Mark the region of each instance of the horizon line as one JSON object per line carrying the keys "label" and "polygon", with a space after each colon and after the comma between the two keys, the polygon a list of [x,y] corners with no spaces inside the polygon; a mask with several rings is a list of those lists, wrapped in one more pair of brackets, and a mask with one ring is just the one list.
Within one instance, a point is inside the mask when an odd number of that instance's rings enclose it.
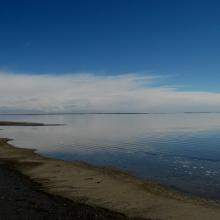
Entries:
{"label": "horizon line", "polygon": [[220,111],[215,112],[215,111],[195,111],[187,111],[185,112],[58,112],[54,113],[50,112],[46,113],[0,113],[0,115],[96,115],[100,114],[105,115],[123,115],[121,114],[127,115],[131,114],[130,115],[134,114],[138,115],[138,114],[142,115],[153,114],[219,114],[220,112]]}

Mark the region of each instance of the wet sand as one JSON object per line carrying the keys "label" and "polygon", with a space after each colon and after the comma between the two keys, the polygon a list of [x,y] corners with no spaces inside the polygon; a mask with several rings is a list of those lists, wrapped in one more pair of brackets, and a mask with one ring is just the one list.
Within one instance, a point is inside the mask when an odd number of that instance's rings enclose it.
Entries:
{"label": "wet sand", "polygon": [[12,166],[24,175],[29,177],[36,183],[40,184],[42,189],[46,192],[56,196],[61,196],[77,203],[81,203],[86,204],[92,207],[100,207],[105,208],[114,212],[118,212],[132,218],[168,219],[189,220],[207,220],[205,219],[215,220],[220,219],[220,204],[213,201],[209,201],[197,198],[191,198],[168,189],[158,184],[149,182],[145,182],[126,173],[114,169],[97,167],[81,162],[69,162],[45,157],[38,154],[33,150],[17,148],[9,144],[7,139],[0,139],[0,159],[14,165]]}
{"label": "wet sand", "polygon": [[56,196],[51,195],[40,190],[40,186],[38,184],[34,184],[31,180],[13,169],[13,167],[6,163],[0,162],[0,219],[9,220],[9,219],[14,220],[22,220],[26,219],[37,220],[46,219],[53,220],[57,219],[62,220],[89,220],[87,219],[96,220],[129,220],[126,217],[118,213],[114,213],[107,210],[106,209],[91,207],[87,205],[74,202],[67,199]]}

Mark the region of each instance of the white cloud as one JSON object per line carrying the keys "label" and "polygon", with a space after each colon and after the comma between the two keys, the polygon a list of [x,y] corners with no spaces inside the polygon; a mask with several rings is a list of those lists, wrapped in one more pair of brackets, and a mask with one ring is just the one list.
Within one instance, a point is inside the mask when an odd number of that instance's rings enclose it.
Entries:
{"label": "white cloud", "polygon": [[208,92],[179,91],[174,87],[155,86],[160,82],[160,78],[152,76],[145,76],[137,74],[128,74],[113,76],[103,76],[92,74],[76,74],[54,75],[35,75],[7,73],[0,73],[0,74],[0,112],[23,111],[37,112],[41,111],[46,112],[91,112],[95,111],[102,112],[172,112],[195,111],[220,111],[220,94]]}

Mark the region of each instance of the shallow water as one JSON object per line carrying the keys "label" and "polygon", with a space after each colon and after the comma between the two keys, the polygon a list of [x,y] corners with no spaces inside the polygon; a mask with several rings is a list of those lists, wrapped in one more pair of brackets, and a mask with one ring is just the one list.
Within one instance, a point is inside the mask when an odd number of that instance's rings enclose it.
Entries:
{"label": "shallow water", "polygon": [[137,176],[148,179],[155,180],[183,191],[198,195],[215,199],[220,199],[220,114],[150,114],[146,115],[4,115],[0,115],[0,120],[41,122],[48,123],[58,123],[65,124],[64,126],[46,127],[1,127],[5,130],[0,130],[0,136],[15,139],[11,142],[17,146],[36,149],[41,153],[48,156],[69,160],[82,160],[93,164],[105,166],[113,166],[128,171]]}

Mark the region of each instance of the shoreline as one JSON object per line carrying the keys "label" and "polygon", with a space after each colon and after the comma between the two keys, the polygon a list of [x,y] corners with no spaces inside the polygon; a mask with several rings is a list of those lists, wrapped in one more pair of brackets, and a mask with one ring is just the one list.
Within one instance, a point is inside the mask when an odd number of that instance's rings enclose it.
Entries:
{"label": "shoreline", "polygon": [[108,168],[98,167],[82,162],[76,161],[70,162],[46,157],[41,155],[30,149],[18,148],[8,143],[11,140],[4,138],[0,138],[0,160],[5,161],[10,164],[18,171],[22,174],[28,177],[36,183],[41,185],[41,188],[46,192],[56,196],[60,196],[76,202],[81,203],[94,207],[101,207],[114,212],[120,213],[131,218],[169,219],[201,219],[201,220],[210,218],[214,220],[220,219],[220,204],[214,201],[197,198],[192,198],[177,192],[168,189],[156,183],[143,181],[124,172]]}
{"label": "shoreline", "polygon": [[14,168],[11,164],[0,161],[0,207],[1,205],[0,213],[1,219],[16,219],[20,220],[27,219],[34,219],[38,220],[43,219],[55,220],[53,219],[72,220],[86,220],[90,219],[97,220],[134,220],[136,219],[131,219],[119,213],[115,213],[103,208],[96,207],[92,207],[85,204],[77,203],[62,197],[52,195],[42,190],[40,185],[32,181],[27,177],[23,175],[18,171],[14,169]]}

